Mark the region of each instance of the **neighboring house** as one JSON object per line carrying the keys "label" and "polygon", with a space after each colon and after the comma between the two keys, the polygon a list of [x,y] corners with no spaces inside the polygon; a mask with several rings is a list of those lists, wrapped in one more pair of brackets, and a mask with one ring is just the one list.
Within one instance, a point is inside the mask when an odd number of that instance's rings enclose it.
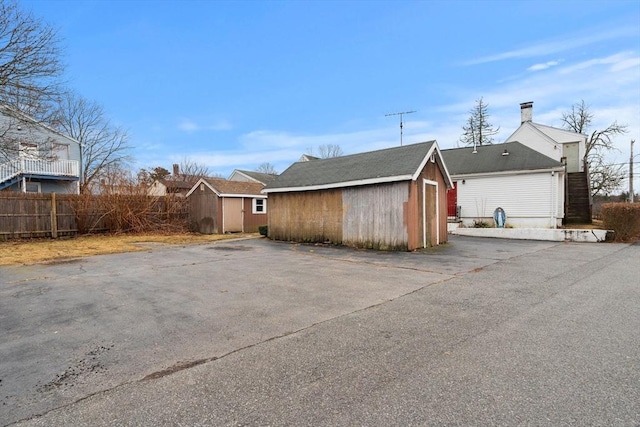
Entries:
{"label": "neighboring house", "polygon": [[295,162],[262,191],[269,195],[269,237],[278,240],[306,242],[327,242],[357,247],[399,250],[409,250],[441,244],[447,241],[446,190],[453,186],[436,141],[422,143],[339,157]]}
{"label": "neighboring house", "polygon": [[566,165],[566,187],[564,204],[566,213],[565,222],[591,222],[591,204],[590,187],[585,160],[587,135],[539,124],[533,122],[533,102],[521,103],[521,124],[512,135],[507,138],[505,142],[512,142],[517,141],[524,145]]}
{"label": "neighboring house", "polygon": [[507,226],[534,228],[556,228],[561,225],[564,217],[564,187],[565,169],[562,163],[544,155],[518,142],[442,150],[442,155],[454,182],[454,188],[448,191],[449,217],[454,217],[465,226],[473,226],[475,221],[494,224],[493,214],[497,208],[502,208],[506,214]]}
{"label": "neighboring house", "polygon": [[264,185],[254,182],[232,181],[219,178],[200,178],[186,195],[190,206],[190,219],[192,230],[205,234],[220,234],[234,232],[257,232],[259,226],[267,224],[267,196],[261,193]]}
{"label": "neighboring house", "polygon": [[67,193],[78,194],[81,168],[81,147],[78,141],[65,135],[6,105],[0,105],[0,190],[20,192],[51,193]]}
{"label": "neighboring house", "polygon": [[235,169],[229,177],[228,180],[232,181],[236,181],[255,182],[265,185],[269,184],[277,178],[278,174],[271,174],[252,171],[243,170]]}
{"label": "neighboring house", "polygon": [[147,189],[147,194],[151,196],[158,196],[175,195],[183,198],[193,187],[197,179],[189,180],[160,179],[159,179],[153,182]]}

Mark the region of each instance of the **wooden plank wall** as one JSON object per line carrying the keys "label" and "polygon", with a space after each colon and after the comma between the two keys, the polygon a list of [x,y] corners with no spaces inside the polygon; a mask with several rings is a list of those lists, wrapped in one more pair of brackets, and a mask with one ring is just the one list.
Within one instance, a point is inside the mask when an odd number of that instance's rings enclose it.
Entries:
{"label": "wooden plank wall", "polygon": [[268,213],[269,237],[276,240],[307,242],[328,242],[341,245],[343,239],[342,232],[342,218],[343,214],[342,197],[342,189],[331,190],[285,193],[270,193],[268,201]]}
{"label": "wooden plank wall", "polygon": [[269,206],[267,200],[267,213],[263,214],[253,214],[253,198],[244,198],[244,232],[251,233],[258,231],[258,227],[263,225],[267,225],[268,221]]}
{"label": "wooden plank wall", "polygon": [[198,232],[204,234],[217,234],[221,225],[221,219],[219,213],[220,198],[207,186],[201,183],[201,187],[197,189],[188,197],[190,209],[190,227],[192,231]]}
{"label": "wooden plank wall", "polygon": [[343,233],[343,243],[350,246],[389,250],[407,250],[408,234],[404,211],[409,195],[409,182],[400,182],[398,183],[384,184],[361,187],[344,188],[343,193],[343,210],[344,214]]}

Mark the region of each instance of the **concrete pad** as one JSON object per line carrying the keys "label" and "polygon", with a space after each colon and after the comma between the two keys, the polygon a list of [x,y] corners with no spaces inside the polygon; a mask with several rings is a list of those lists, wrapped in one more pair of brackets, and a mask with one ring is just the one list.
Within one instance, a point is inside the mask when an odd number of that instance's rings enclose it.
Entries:
{"label": "concrete pad", "polygon": [[530,240],[552,241],[559,242],[586,242],[591,243],[604,242],[613,232],[608,230],[588,229],[550,229],[528,228],[468,228],[456,227],[449,230],[451,234],[464,236],[496,238],[507,239]]}

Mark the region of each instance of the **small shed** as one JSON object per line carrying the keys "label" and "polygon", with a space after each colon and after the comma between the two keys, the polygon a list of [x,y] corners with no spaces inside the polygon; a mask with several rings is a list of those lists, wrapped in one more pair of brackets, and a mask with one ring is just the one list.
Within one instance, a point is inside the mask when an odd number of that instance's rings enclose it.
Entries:
{"label": "small shed", "polygon": [[295,162],[262,191],[269,195],[270,210],[269,217],[269,237],[276,240],[308,242],[327,242],[357,247],[391,250],[409,250],[441,244],[447,241],[447,207],[446,190],[453,186],[436,141],[422,143],[332,158]]}
{"label": "small shed", "polygon": [[254,182],[232,181],[215,178],[200,178],[186,195],[189,201],[190,211],[190,221],[192,230],[205,234],[219,234],[237,232],[257,232],[259,226],[267,225],[267,195],[260,193],[265,185]]}

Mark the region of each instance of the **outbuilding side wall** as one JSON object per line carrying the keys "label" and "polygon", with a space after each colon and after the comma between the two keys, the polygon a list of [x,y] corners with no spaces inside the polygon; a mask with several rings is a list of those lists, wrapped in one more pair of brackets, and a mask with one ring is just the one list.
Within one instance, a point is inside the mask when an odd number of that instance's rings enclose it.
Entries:
{"label": "outbuilding side wall", "polygon": [[336,244],[342,244],[343,239],[342,228],[343,209],[341,189],[333,189],[329,190],[282,193],[269,193],[268,208],[269,237],[276,240],[307,242],[330,242]]}
{"label": "outbuilding side wall", "polygon": [[409,182],[400,182],[399,183],[383,184],[359,187],[350,187],[343,189],[342,200],[344,216],[343,223],[343,244],[351,246],[381,249],[406,250],[408,243],[408,233],[405,215],[405,211],[409,196]]}
{"label": "outbuilding side wall", "polygon": [[267,225],[268,219],[269,206],[267,203],[267,213],[263,214],[253,214],[253,198],[246,197],[243,199],[244,221],[244,232],[249,233],[253,233],[258,231],[258,227],[263,225]]}
{"label": "outbuilding side wall", "polygon": [[218,209],[219,197],[204,184],[198,188],[189,196],[190,212],[190,222],[192,230],[205,234],[218,234],[221,221],[221,216]]}

